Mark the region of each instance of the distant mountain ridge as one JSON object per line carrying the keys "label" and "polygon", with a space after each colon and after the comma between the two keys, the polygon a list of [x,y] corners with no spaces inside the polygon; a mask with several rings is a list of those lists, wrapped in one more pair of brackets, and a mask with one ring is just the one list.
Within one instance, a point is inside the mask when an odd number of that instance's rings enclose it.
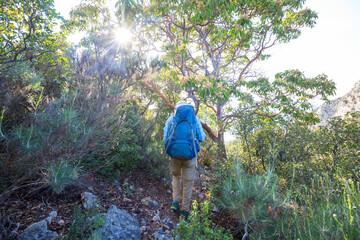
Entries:
{"label": "distant mountain ridge", "polygon": [[320,119],[320,123],[317,125],[326,125],[327,122],[329,118],[339,116],[345,116],[346,112],[351,112],[360,111],[360,81],[358,81],[354,86],[349,93],[345,94],[344,96],[334,100],[330,100],[330,104],[326,105],[322,105],[316,109],[315,108],[315,113],[317,113]]}

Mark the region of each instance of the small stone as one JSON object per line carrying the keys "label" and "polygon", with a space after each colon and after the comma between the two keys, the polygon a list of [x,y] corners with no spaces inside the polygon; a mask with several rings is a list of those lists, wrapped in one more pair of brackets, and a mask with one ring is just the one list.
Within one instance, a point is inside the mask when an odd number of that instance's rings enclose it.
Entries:
{"label": "small stone", "polygon": [[166,186],[169,185],[169,181],[165,178],[162,179],[164,185]]}
{"label": "small stone", "polygon": [[162,228],[161,228],[153,234],[154,238],[154,240],[165,240],[165,234]]}
{"label": "small stone", "polygon": [[132,200],[128,198],[124,197],[126,198],[123,198],[123,201],[126,202],[132,202]]}
{"label": "small stone", "polygon": [[97,196],[89,192],[84,192],[82,193],[81,194],[81,199],[83,203],[83,205],[85,209],[89,209],[99,207],[99,204]]}
{"label": "small stone", "polygon": [[141,219],[141,225],[145,226],[146,224],[147,226],[147,221],[145,219]]}
{"label": "small stone", "polygon": [[153,218],[152,217],[152,221],[157,222],[155,221],[160,221],[161,220],[160,216],[160,212],[158,210],[157,212]]}
{"label": "small stone", "polygon": [[162,220],[162,222],[167,229],[171,229],[174,228],[174,224],[173,223],[169,218],[166,218]]}
{"label": "small stone", "polygon": [[211,210],[214,212],[219,212],[219,208],[217,206],[213,206],[215,207]]}
{"label": "small stone", "polygon": [[150,208],[151,209],[156,209],[160,208],[160,206],[158,202],[154,200],[153,201],[150,197],[146,197],[142,199],[141,202],[144,205]]}
{"label": "small stone", "polygon": [[61,218],[58,222],[58,224],[62,226],[63,225],[65,224],[65,221],[62,219]]}
{"label": "small stone", "polygon": [[142,233],[146,232],[147,228],[146,226],[141,226],[140,229],[141,233]]}
{"label": "small stone", "polygon": [[151,199],[150,197],[146,197],[142,199],[141,202],[143,205],[148,206],[149,206],[149,201],[150,203]]}
{"label": "small stone", "polygon": [[169,190],[168,188],[167,193],[171,194],[172,193],[170,189]]}
{"label": "small stone", "polygon": [[203,199],[204,197],[204,195],[203,194],[199,194],[199,198]]}
{"label": "small stone", "polygon": [[48,219],[47,217],[46,219],[47,223],[50,224],[51,224],[52,220],[57,217],[57,211],[54,211],[50,212]]}

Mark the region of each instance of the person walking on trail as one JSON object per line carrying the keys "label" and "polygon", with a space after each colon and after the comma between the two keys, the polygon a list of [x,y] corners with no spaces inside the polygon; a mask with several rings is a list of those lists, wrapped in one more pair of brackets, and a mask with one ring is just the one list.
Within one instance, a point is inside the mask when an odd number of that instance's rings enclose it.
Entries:
{"label": "person walking on trail", "polygon": [[[167,119],[164,129],[165,154],[166,152],[170,157],[170,167],[173,178],[172,183],[172,195],[173,201],[170,209],[175,212],[180,209],[180,216],[186,218],[189,212],[193,185],[196,177],[197,159],[197,155],[200,149],[199,142],[203,142],[205,139],[205,135],[200,120],[195,115],[193,106],[184,101],[180,101],[176,103],[175,110],[175,114]],[[181,180],[182,182],[182,190],[181,187]]]}

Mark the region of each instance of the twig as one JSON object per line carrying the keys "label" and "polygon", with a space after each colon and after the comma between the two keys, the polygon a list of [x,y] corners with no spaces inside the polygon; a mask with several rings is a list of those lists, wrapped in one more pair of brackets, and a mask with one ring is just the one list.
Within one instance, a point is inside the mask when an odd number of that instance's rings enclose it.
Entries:
{"label": "twig", "polygon": [[248,226],[248,222],[246,222],[245,227],[245,234],[243,236],[242,240],[245,240],[248,235],[248,229],[247,231]]}

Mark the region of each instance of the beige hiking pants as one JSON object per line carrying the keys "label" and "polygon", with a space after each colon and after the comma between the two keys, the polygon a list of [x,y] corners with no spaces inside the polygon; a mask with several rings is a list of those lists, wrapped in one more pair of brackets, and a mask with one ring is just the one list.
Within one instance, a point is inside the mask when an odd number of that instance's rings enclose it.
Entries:
{"label": "beige hiking pants", "polygon": [[[173,177],[172,185],[173,189],[173,201],[181,202],[181,206],[180,210],[189,211],[190,207],[191,197],[192,193],[192,189],[196,176],[196,163],[197,159],[195,158],[188,160],[182,160],[170,158],[170,166]],[[183,188],[181,192],[181,179],[182,181]],[[182,203],[181,201],[182,198]]]}

